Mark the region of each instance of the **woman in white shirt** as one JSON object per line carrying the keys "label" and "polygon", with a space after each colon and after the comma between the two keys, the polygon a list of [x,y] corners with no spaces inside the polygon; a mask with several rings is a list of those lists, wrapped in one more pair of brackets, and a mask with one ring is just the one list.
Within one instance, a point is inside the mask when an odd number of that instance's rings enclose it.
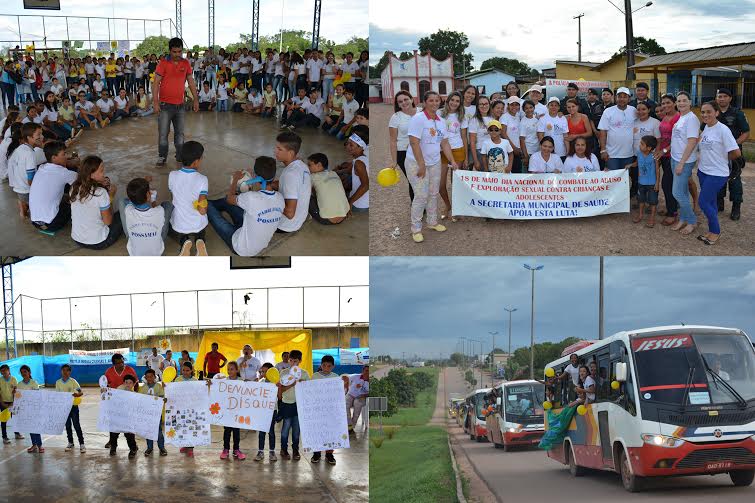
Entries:
{"label": "woman in white shirt", "polygon": [[[449,144],[451,148],[453,160],[461,167],[466,167],[467,141],[467,133],[468,125],[462,103],[462,94],[458,91],[454,91],[447,97],[445,106],[439,113],[440,117],[445,121]],[[441,220],[446,219],[447,215],[451,213],[452,208],[448,192],[448,169],[450,162],[443,154],[442,158],[440,188],[439,186],[440,195],[446,206],[445,211],[441,213]],[[452,221],[457,221],[452,215]]]}
{"label": "woman in white shirt", "polygon": [[556,97],[551,97],[548,101],[548,114],[544,115],[539,121],[537,131],[538,137],[541,141],[545,136],[551,136],[554,142],[554,152],[564,160],[567,153],[568,147],[565,137],[569,131],[567,119],[563,116],[559,116],[560,106],[560,100]]}
{"label": "woman in white shirt", "polygon": [[699,134],[699,120],[691,110],[691,101],[690,96],[686,91],[677,92],[676,106],[681,116],[672,129],[671,150],[671,168],[674,173],[673,194],[679,205],[679,222],[671,228],[685,235],[692,233],[697,225],[697,217],[694,211],[690,197],[688,182],[691,177],[697,157],[697,142]]}
{"label": "woman in white shirt", "polygon": [[538,117],[535,114],[535,103],[530,100],[525,100],[522,106],[524,116],[520,119],[519,130],[521,141],[520,145],[522,150],[522,158],[523,166],[522,171],[526,173],[529,165],[529,159],[532,154],[539,151],[540,145],[537,134]]}
{"label": "woman in white shirt", "polygon": [[326,61],[322,69],[322,74],[323,92],[322,97],[327,102],[328,98],[333,91],[333,83],[336,77],[336,71],[338,66],[335,61],[335,57],[332,52],[328,51],[326,55]]}
{"label": "woman in white shirt", "polygon": [[588,172],[596,172],[600,171],[600,165],[598,159],[591,151],[592,142],[582,136],[570,142],[568,155],[560,172],[563,173]]}
{"label": "woman in white shirt", "polygon": [[[409,121],[416,114],[416,110],[413,99],[410,93],[402,90],[397,93],[394,98],[394,113],[389,122],[389,133],[390,141],[389,146],[394,168],[399,167],[406,177],[405,161],[409,145],[409,139],[407,134]],[[414,200],[414,192],[410,184],[409,188],[410,202]]]}
{"label": "woman in white shirt", "polygon": [[96,156],[87,156],[81,163],[76,181],[72,185],[70,193],[72,228],[72,239],[82,247],[97,250],[102,250],[114,244],[122,233],[122,227],[119,213],[114,211],[111,205],[112,200],[116,192],[116,188],[105,175],[105,170],[103,160]]}
{"label": "woman in white shirt", "polygon": [[703,104],[701,108],[701,116],[705,126],[700,136],[699,148],[698,176],[700,184],[699,204],[708,221],[709,232],[697,237],[707,245],[714,245],[720,237],[720,228],[718,220],[717,195],[721,188],[727,183],[730,172],[729,161],[739,158],[742,154],[741,150],[729,128],[717,120],[721,109],[716,101],[711,101]]}
{"label": "woman in white shirt", "polygon": [[544,136],[540,141],[540,150],[532,154],[530,158],[528,172],[533,173],[546,173],[561,172],[563,169],[563,163],[558,155],[554,154],[554,141],[552,137],[548,136]]}
{"label": "woman in white shirt", "polygon": [[484,96],[478,96],[476,111],[472,118],[468,120],[468,126],[469,142],[471,146],[474,170],[478,171],[482,170],[483,164],[482,159],[481,148],[490,137],[487,128],[488,124],[493,120],[490,116],[490,101],[488,97]]}

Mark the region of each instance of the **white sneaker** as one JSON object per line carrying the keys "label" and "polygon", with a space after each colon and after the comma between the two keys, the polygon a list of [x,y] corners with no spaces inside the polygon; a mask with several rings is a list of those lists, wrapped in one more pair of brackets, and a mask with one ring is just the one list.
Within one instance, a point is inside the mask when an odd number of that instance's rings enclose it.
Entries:
{"label": "white sneaker", "polygon": [[193,245],[192,241],[188,238],[183,244],[180,251],[179,256],[190,256],[191,252],[191,249]]}
{"label": "white sneaker", "polygon": [[70,443],[69,443],[65,449],[65,452],[69,452],[73,450],[74,448],[74,444]]}

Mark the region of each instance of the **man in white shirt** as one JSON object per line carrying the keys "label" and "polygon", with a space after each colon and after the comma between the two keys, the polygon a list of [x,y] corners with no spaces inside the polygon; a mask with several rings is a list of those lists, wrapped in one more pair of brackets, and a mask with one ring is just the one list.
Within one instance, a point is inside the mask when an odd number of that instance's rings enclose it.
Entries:
{"label": "man in white shirt", "polygon": [[262,364],[260,360],[253,355],[254,351],[251,345],[247,344],[242,348],[243,355],[237,359],[237,363],[240,376],[244,381],[252,381],[256,380],[258,371]]}
{"label": "man in white shirt", "polygon": [[308,88],[310,89],[315,88],[321,91],[321,71],[324,65],[324,61],[319,58],[317,51],[312,51],[312,58],[307,61],[305,65],[307,70],[307,74]]}
{"label": "man in white shirt", "polygon": [[164,358],[158,354],[156,347],[152,347],[152,354],[148,356],[146,361],[147,367],[155,371],[158,379],[162,376],[161,364]]}
{"label": "man in white shirt", "polygon": [[29,201],[31,220],[34,226],[43,231],[52,233],[64,227],[70,219],[71,215],[70,205],[64,197],[67,187],[75,182],[77,175],[75,171],[68,170],[65,166],[67,158],[65,143],[57,141],[46,143],[44,151],[47,163],[41,165],[34,176],[34,182],[30,188]]}
{"label": "man in white shirt", "polygon": [[276,160],[284,163],[285,167],[280,177],[279,184],[279,190],[285,200],[285,204],[282,217],[277,232],[295,232],[299,230],[306,220],[308,214],[309,202],[311,195],[311,184],[310,175],[307,165],[301,160],[297,158],[301,145],[301,138],[293,132],[283,132],[277,136],[276,141],[275,154]]}
{"label": "man in white shirt", "polygon": [[598,125],[600,146],[600,157],[605,161],[607,170],[618,170],[623,169],[632,162],[633,158],[634,127],[636,118],[636,109],[629,105],[630,93],[629,89],[621,86],[616,93],[616,106],[605,109]]}
{"label": "man in white shirt", "polygon": [[360,416],[369,394],[369,365],[364,365],[360,374],[348,375],[343,376],[344,383],[349,388],[346,397],[346,402],[348,425],[349,432],[353,433],[354,428]]}

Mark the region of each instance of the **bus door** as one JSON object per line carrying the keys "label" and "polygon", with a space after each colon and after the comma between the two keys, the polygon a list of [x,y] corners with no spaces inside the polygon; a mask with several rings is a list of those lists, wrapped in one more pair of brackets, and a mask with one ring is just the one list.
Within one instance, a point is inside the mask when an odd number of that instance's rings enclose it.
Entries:
{"label": "bus door", "polygon": [[609,418],[610,404],[605,402],[608,398],[608,390],[610,390],[609,371],[611,361],[609,352],[605,351],[596,355],[596,361],[598,369],[599,380],[596,384],[596,401],[607,404],[603,407],[599,407],[598,417],[597,416],[602,457],[604,466],[613,466],[613,461],[612,445],[610,433],[610,423]]}

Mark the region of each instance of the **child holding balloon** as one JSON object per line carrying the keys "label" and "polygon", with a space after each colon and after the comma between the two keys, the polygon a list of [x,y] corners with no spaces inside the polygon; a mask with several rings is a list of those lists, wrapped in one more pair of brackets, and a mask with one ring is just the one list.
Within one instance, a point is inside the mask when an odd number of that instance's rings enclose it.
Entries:
{"label": "child holding balloon", "polygon": [[[3,419],[1,425],[2,435],[4,444],[10,444],[10,441],[7,436],[6,423],[10,416],[10,411],[7,413],[4,411],[12,406],[17,385],[17,381],[15,377],[11,376],[9,367],[6,363],[0,366],[0,405],[2,412],[0,415]],[[25,438],[19,433],[15,431],[15,439],[21,439]]]}
{"label": "child holding balloon", "polygon": [[[275,384],[279,382],[280,375],[278,369],[273,367],[272,363],[266,362],[260,368],[258,382],[269,382]],[[275,453],[275,418],[277,414],[277,406],[271,421],[269,431],[267,434],[269,441],[269,461],[272,463],[277,461],[277,457]],[[265,437],[266,433],[263,431],[259,431],[258,436],[259,440],[258,445],[258,452],[253,461],[259,462],[264,460]]]}
{"label": "child holding balloon", "polygon": [[69,364],[64,364],[61,368],[61,372],[62,378],[56,381],[55,387],[56,391],[71,393],[74,398],[74,401],[66,422],[66,429],[68,444],[65,450],[68,452],[74,449],[72,426],[76,431],[81,453],[86,453],[83,434],[80,424],[79,413],[79,406],[83,393],[79,384],[75,379],[71,377],[71,368]]}
{"label": "child holding balloon", "polygon": [[[22,390],[39,390],[39,385],[31,376],[31,372],[29,366],[23,364],[20,368],[20,372],[22,376],[22,381],[17,384],[17,389]],[[32,446],[27,449],[27,453],[33,453],[35,452],[44,453],[44,449],[42,445],[41,435],[37,433],[30,433],[30,435]]]}

